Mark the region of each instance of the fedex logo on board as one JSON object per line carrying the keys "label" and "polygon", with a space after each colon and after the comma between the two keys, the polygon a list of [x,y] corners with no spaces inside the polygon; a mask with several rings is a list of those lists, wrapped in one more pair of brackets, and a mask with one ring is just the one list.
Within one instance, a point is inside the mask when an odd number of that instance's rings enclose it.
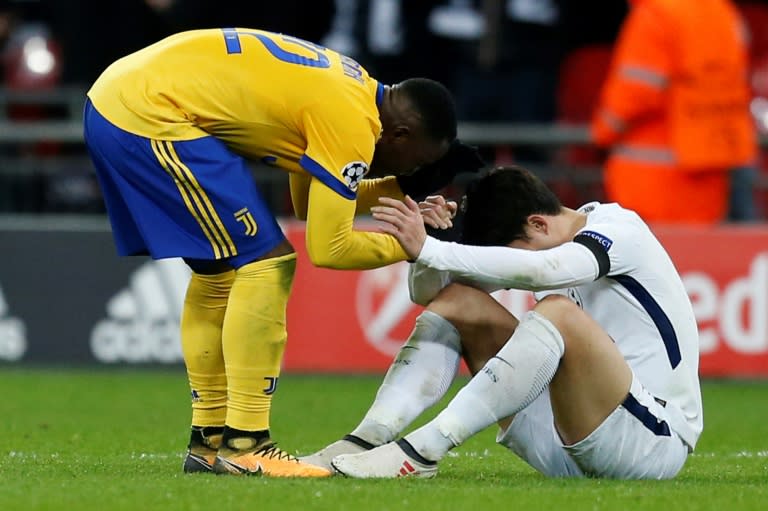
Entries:
{"label": "fedex logo on board", "polygon": [[701,271],[683,272],[683,281],[690,297],[699,327],[701,354],[716,352],[719,345],[723,344],[735,352],[745,354],[768,354],[768,251],[757,255],[751,262],[746,274],[726,282],[720,281],[709,274]]}

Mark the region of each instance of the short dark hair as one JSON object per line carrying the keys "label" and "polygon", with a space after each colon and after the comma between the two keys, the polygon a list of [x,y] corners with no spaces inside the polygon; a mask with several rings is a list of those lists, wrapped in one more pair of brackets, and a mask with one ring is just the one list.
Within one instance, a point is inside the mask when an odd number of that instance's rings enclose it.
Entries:
{"label": "short dark hair", "polygon": [[415,110],[420,114],[427,136],[437,141],[444,140],[453,141],[457,135],[457,122],[455,106],[453,97],[449,90],[441,83],[427,78],[410,78],[398,84],[399,89],[410,99]]}
{"label": "short dark hair", "polygon": [[563,210],[561,202],[542,180],[526,169],[515,166],[501,166],[493,169],[487,174],[469,183],[461,205],[464,214],[461,240],[463,244],[486,246],[505,246],[518,239],[527,240],[525,229],[528,216],[534,214],[557,215]]}

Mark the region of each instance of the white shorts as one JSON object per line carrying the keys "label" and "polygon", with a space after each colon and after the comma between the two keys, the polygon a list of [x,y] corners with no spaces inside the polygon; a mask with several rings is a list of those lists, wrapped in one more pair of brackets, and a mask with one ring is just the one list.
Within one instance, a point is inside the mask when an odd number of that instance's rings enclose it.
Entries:
{"label": "white shorts", "polygon": [[509,448],[541,473],[553,477],[599,477],[621,479],[670,479],[678,473],[687,459],[688,447],[668,425],[668,410],[653,397],[634,376],[627,400],[620,405],[586,438],[573,445],[564,445],[555,428],[548,390],[523,410],[517,414],[509,427],[497,435],[497,442]]}

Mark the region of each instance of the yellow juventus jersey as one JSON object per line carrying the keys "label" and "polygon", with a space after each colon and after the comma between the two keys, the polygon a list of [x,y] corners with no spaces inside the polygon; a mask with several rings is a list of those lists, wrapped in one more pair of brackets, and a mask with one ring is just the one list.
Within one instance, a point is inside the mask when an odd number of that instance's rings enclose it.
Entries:
{"label": "yellow juventus jersey", "polygon": [[257,30],[239,28],[200,30],[177,34],[117,61],[100,76],[88,94],[98,111],[118,127],[135,134],[161,140],[186,140],[212,135],[224,141],[235,151],[251,159],[262,160],[291,171],[299,171],[299,161],[305,154],[329,172],[340,171],[348,162],[359,161],[369,164],[381,129],[376,97],[383,92],[380,84],[352,59],[299,39]]}
{"label": "yellow juventus jersey", "polygon": [[[237,154],[287,170],[309,186],[301,187],[304,195],[292,198],[297,211],[306,211],[308,226],[308,248],[319,256],[328,251],[335,254],[332,266],[343,268],[372,268],[407,258],[393,238],[379,234],[351,231],[358,187],[371,162],[381,128],[378,109],[385,89],[353,59],[295,37],[246,28],[196,30],[179,33],[114,62],[95,82],[87,94],[98,112],[115,125],[128,132],[152,139],[176,141],[213,136],[223,141]],[[378,180],[361,190],[368,204],[378,194],[401,196],[393,178]],[[326,186],[313,186],[318,180]]]}

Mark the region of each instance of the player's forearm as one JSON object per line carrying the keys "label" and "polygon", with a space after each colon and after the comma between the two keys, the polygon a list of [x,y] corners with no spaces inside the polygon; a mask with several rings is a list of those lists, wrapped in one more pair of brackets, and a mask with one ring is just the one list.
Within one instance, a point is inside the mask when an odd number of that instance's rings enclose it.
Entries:
{"label": "player's forearm", "polygon": [[356,207],[356,201],[344,198],[323,184],[313,180],[310,186],[306,241],[309,258],[316,266],[338,269],[367,269],[379,267],[407,259],[407,255],[393,236],[386,234],[353,230],[354,214]]}
{"label": "player's forearm", "polygon": [[549,250],[537,251],[524,250],[505,247],[479,247],[443,242],[428,237],[418,258],[418,262],[439,270],[450,271],[454,277],[480,283],[483,287],[492,286],[536,291],[581,285],[595,279],[599,270],[595,257],[585,248],[572,242]]}
{"label": "player's forearm", "polygon": [[403,200],[404,196],[394,176],[384,177],[386,178],[372,179],[363,179],[360,183],[357,192],[357,201],[355,215],[361,215],[370,214],[370,208],[378,204],[378,198],[383,196]]}
{"label": "player's forearm", "polygon": [[316,237],[308,229],[307,236],[307,250],[310,259],[315,266],[336,269],[361,270],[377,268],[408,259],[407,256],[394,237],[385,234],[352,230],[331,238],[321,235]]}

